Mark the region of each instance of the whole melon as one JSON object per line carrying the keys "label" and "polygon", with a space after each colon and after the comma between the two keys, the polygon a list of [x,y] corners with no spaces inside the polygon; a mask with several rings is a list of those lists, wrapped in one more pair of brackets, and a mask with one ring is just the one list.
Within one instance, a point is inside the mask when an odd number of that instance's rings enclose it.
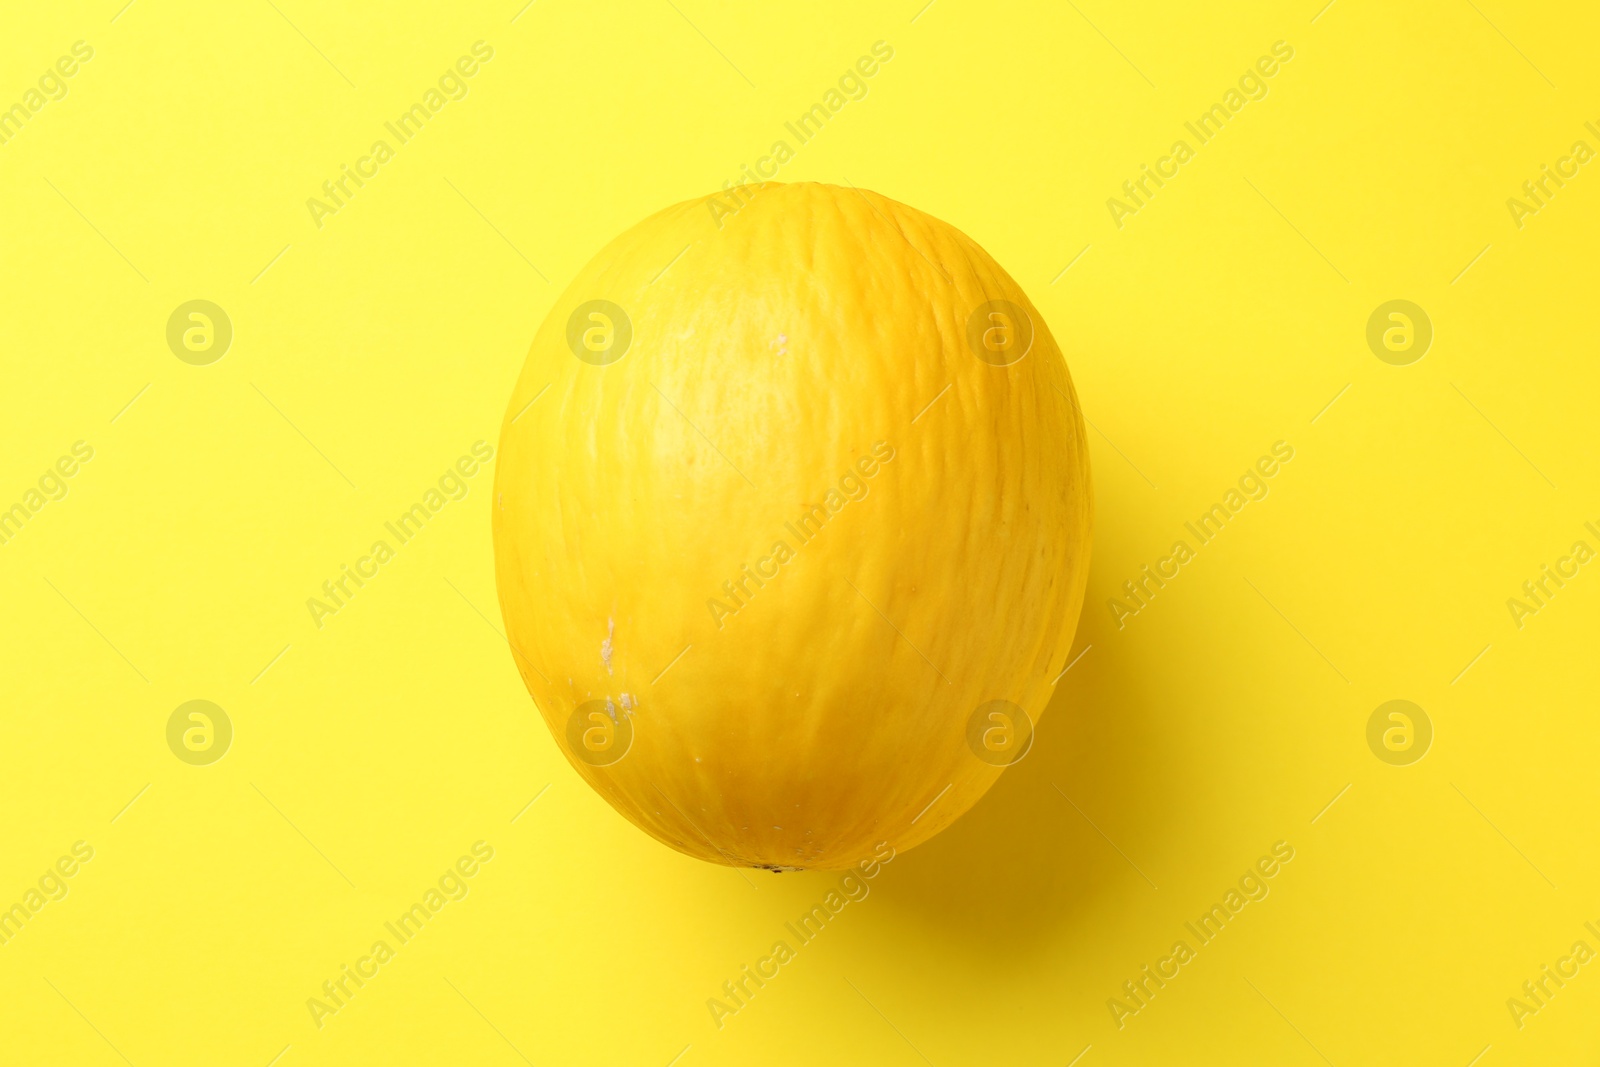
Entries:
{"label": "whole melon", "polygon": [[617,237],[580,271],[538,330],[503,421],[493,509],[498,592],[513,659],[556,741],[579,774],[626,818],[675,850],[716,863],[775,869],[846,869],[886,844],[901,851],[932,837],[966,811],[1027,748],[1071,646],[1089,565],[1092,500],[1083,421],[1065,362],[1042,318],[1015,281],[975,242],[947,223],[868,190],[815,183],[766,184],[675,204]]}

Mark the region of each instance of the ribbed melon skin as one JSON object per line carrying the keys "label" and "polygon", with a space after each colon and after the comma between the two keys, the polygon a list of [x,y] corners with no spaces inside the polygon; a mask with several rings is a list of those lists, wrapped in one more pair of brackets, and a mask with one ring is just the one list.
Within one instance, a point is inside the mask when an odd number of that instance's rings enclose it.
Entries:
{"label": "ribbed melon skin", "polygon": [[[626,818],[676,850],[738,866],[843,869],[870,855],[880,841],[902,851],[936,834],[977,801],[1002,771],[973,753],[967,724],[981,704],[1008,699],[1038,722],[1071,646],[1089,565],[1092,501],[1083,422],[1065,362],[1043,319],[1009,275],[971,239],[944,222],[870,191],[813,183],[756,186],[736,212],[727,194],[675,204],[616,238],[577,275],[538,331],[503,422],[495,479],[494,534],[500,602],[514,659],[538,709],[576,770]],[[1006,366],[982,359],[968,337],[974,310],[997,299],[1024,309],[1034,328],[1027,354]],[[567,327],[575,309],[598,299],[622,308],[633,332],[625,354],[604,366],[575,356]],[[578,706],[607,699],[633,740],[620,760],[573,751],[568,724]]]}

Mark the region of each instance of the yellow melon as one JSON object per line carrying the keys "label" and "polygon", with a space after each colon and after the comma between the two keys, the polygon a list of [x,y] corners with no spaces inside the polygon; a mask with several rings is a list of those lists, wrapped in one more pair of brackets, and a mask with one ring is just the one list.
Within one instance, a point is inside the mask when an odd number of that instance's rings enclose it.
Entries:
{"label": "yellow melon", "polygon": [[499,598],[514,659],[533,700],[576,771],[626,818],[673,849],[717,863],[778,869],[850,867],[885,842],[901,851],[931,837],[967,810],[1026,749],[1072,643],[1088,570],[1092,506],[1084,427],[1066,365],[1042,318],[1015,281],[978,245],[951,225],[870,191],[814,183],[768,184],[671,206],[617,237],[577,275],[538,330],[503,423],[493,513]]}

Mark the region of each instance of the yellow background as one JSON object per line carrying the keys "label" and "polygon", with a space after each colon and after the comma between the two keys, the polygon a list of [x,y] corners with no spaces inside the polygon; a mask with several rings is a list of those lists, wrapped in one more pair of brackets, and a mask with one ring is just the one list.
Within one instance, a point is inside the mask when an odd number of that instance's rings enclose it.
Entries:
{"label": "yellow background", "polygon": [[[0,506],[10,506],[80,438],[96,455],[0,552],[0,906],[19,899],[79,839],[96,854],[0,953],[5,1064],[574,1064],[1047,1063],[1520,1064],[1576,1062],[1600,1043],[1600,966],[1589,965],[1519,1030],[1505,1003],[1600,921],[1594,778],[1600,567],[1588,566],[1519,630],[1505,603],[1600,520],[1593,310],[1600,175],[1591,163],[1519,230],[1505,202],[1600,120],[1592,9],[1483,0],[1230,5],[993,2],[756,4],[708,0],[348,5],[107,0],[8,7],[0,40],[0,105],[17,100],[79,39],[96,53],[0,152]],[[896,54],[780,175],[869,187],[950,221],[982,243],[1027,289],[1066,352],[1091,430],[1099,524],[1079,648],[1027,759],[950,831],[896,861],[744,1009],[717,1029],[705,1005],[838,878],[728,870],[681,857],[626,824],[573,774],[531,708],[498,631],[484,473],[319,631],[304,605],[479,438],[492,444],[528,340],[568,278],[621,228],[738,175],[878,39]],[[1297,450],[1270,487],[1120,631],[1105,603],[1279,439]],[[1145,208],[1117,229],[1104,203],[1281,39],[1296,56]],[[479,839],[496,851],[455,901],[320,1030],[305,1005]],[[495,57],[345,208],[316,228],[305,204],[479,39]],[[1106,1005],[1280,839],[1296,858],[1122,1030]],[[186,766],[165,745],[167,717],[189,699],[216,701],[234,722],[232,750],[212,766]],[[1396,297],[1425,308],[1436,337],[1419,363],[1391,367],[1366,347],[1367,316]],[[1391,767],[1367,748],[1367,717],[1391,698],[1417,702],[1436,731],[1425,759]],[[232,349],[209,367],[179,362],[164,337],[174,307],[214,300],[234,323]]]}

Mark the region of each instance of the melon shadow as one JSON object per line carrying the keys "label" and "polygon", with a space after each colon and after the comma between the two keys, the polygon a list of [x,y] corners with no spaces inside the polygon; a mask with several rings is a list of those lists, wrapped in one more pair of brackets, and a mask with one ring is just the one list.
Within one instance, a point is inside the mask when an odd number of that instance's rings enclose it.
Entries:
{"label": "melon shadow", "polygon": [[1122,637],[1094,616],[1091,596],[1073,653],[1095,645],[1063,678],[1035,729],[1033,747],[973,808],[935,838],[901,855],[892,878],[882,888],[886,906],[952,950],[970,949],[975,958],[993,958],[998,950],[1007,959],[1049,951],[1061,929],[1093,925],[1114,899],[1116,910],[1141,897],[1155,904],[1163,874],[1160,863],[1175,821],[1159,814],[1180,802],[1185,783],[1172,780],[1169,767],[1149,757],[1167,715],[1143,665]]}

